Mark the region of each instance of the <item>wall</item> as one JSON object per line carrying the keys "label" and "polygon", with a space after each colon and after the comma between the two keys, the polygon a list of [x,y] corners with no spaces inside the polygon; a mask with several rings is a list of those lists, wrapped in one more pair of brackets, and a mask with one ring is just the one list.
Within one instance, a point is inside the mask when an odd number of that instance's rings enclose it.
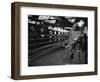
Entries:
{"label": "wall", "polygon": [[[11,2],[14,2],[15,0],[1,0],[0,3],[0,82],[15,82],[15,80],[10,79],[10,73],[11,67],[10,69],[11,63],[10,59],[11,57]],[[100,0],[16,0],[17,1],[31,2],[44,3],[60,4],[76,5],[83,5],[94,6],[98,6],[98,10],[99,10],[98,14],[98,18],[100,18]],[[100,70],[97,76],[93,75],[95,76],[87,76],[71,77],[56,78],[48,79],[44,79],[32,80],[28,80],[30,82],[34,81],[35,82],[50,82],[55,81],[62,82],[60,81],[65,82],[67,81],[74,82],[72,81],[81,82],[79,81],[83,82],[88,81],[86,82],[92,81],[99,82],[100,80]],[[98,27],[98,33],[99,33],[98,35],[100,34],[100,30]],[[99,50],[100,45],[100,43],[98,43],[98,48]],[[27,82],[27,80],[22,80],[24,81],[22,82]],[[98,38],[98,42],[100,41],[100,38]],[[98,22],[100,22],[100,19],[98,19]],[[100,55],[99,54],[98,59],[100,58]],[[98,70],[100,67],[100,63],[98,67],[99,67]],[[100,52],[100,51],[97,53],[100,54]],[[99,63],[100,61],[100,60],[98,61]],[[100,25],[97,26],[99,27]]]}

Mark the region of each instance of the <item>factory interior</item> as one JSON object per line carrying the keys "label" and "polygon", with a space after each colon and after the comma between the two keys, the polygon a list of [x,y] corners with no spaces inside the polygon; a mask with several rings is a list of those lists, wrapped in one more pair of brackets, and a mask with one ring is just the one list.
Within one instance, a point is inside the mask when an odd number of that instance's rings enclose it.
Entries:
{"label": "factory interior", "polygon": [[88,28],[88,18],[86,17],[79,17],[61,16],[56,16],[38,15],[28,15],[28,66],[43,66],[56,65],[77,64],[87,64],[88,62]]}

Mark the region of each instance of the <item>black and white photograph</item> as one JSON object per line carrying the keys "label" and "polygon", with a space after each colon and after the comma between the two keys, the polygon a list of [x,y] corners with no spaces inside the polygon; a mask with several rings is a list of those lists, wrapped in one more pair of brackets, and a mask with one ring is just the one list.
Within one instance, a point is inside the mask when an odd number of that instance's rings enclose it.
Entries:
{"label": "black and white photograph", "polygon": [[11,29],[11,46],[12,44],[11,53],[11,74],[12,78],[17,80],[28,79],[48,78],[61,77],[77,76],[90,75],[97,75],[97,57],[98,59],[97,52],[97,37],[98,35],[97,30],[98,32],[97,25],[97,7],[91,6],[71,5],[51,4],[36,3],[18,2],[14,2],[11,7],[12,13],[11,11],[12,16],[11,20],[12,24]]}
{"label": "black and white photograph", "polygon": [[28,66],[43,66],[60,65],[67,65],[73,64],[77,65],[82,64],[88,64],[88,17],[84,17],[66,16],[61,16],[43,15],[28,15],[28,49]]}

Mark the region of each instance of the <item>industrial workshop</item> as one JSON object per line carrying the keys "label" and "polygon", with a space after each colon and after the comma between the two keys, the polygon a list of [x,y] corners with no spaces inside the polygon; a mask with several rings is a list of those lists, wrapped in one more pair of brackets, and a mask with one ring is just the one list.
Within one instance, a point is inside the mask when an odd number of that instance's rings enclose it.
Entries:
{"label": "industrial workshop", "polygon": [[58,65],[81,64],[88,64],[88,19],[87,17],[83,17],[59,16],[37,15],[28,15],[28,66],[45,66]]}

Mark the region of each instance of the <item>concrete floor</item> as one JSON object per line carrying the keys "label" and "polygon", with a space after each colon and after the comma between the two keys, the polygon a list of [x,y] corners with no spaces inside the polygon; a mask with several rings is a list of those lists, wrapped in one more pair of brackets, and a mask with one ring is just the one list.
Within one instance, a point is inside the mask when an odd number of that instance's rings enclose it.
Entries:
{"label": "concrete floor", "polygon": [[69,49],[63,48],[57,48],[59,49],[54,49],[54,50],[48,53],[42,55],[34,59],[29,62],[29,66],[41,66],[54,65],[58,65],[71,64],[80,64],[80,61],[78,61],[78,56],[75,57],[74,61],[72,61],[71,56],[71,51]]}

